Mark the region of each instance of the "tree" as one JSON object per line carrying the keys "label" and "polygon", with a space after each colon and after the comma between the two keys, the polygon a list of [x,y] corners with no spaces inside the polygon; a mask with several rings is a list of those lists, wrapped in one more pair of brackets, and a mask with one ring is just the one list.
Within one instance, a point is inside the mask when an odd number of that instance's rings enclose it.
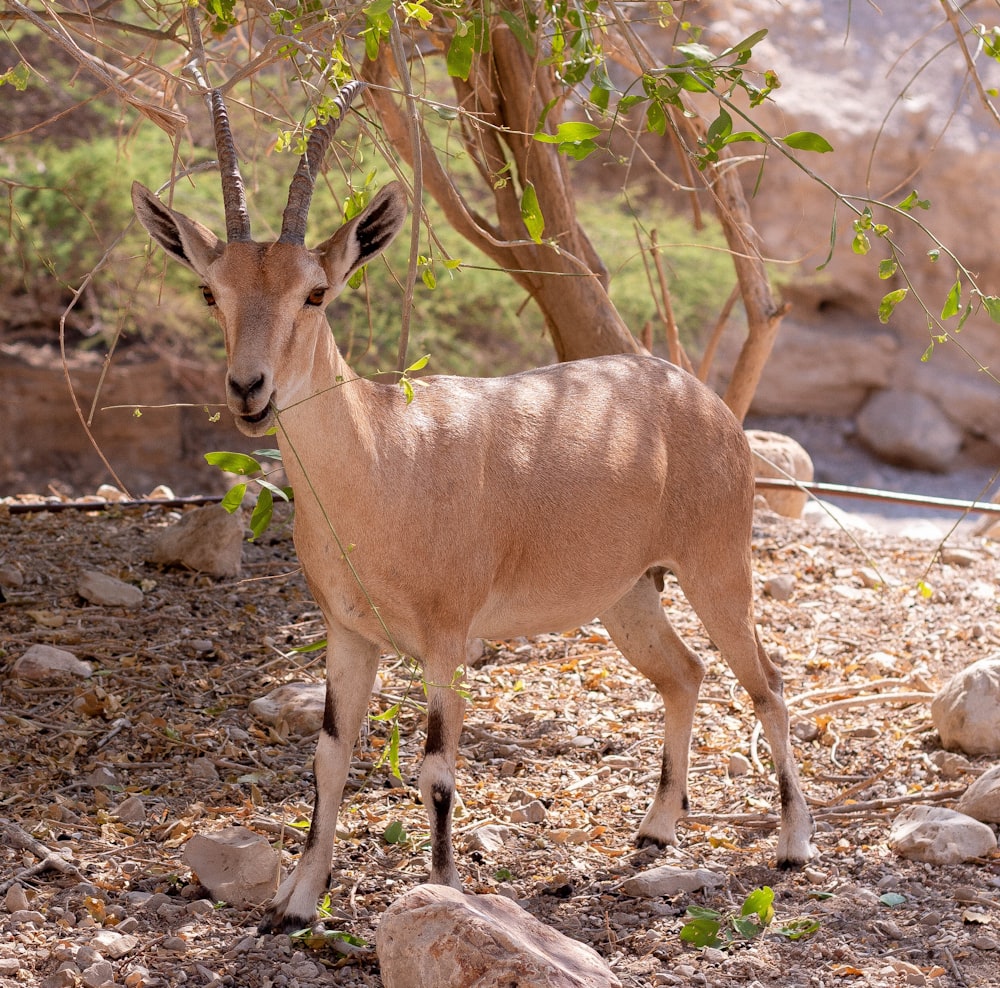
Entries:
{"label": "tree", "polygon": [[[573,195],[573,160],[599,154],[614,162],[613,141],[639,147],[643,133],[671,143],[676,183],[710,199],[729,244],[747,320],[747,336],[725,399],[740,419],[745,415],[784,312],[771,290],[738,172],[731,160],[732,126],[725,106],[738,97],[750,110],[770,95],[777,82],[748,68],[754,45],[766,31],[716,54],[699,42],[699,32],[664,4],[553,0],[456,0],[449,2],[374,0],[331,8],[314,0],[260,0],[240,6],[232,0],[201,0],[196,10],[172,0],[159,0],[139,10],[117,3],[45,5],[5,0],[0,15],[31,25],[123,103],[169,135],[179,155],[181,132],[196,110],[199,87],[186,70],[206,33],[205,60],[214,87],[284,120],[297,100],[310,106],[300,125],[289,126],[287,143],[293,146],[345,77],[366,78],[382,150],[408,163],[418,200],[426,192],[437,201],[451,225],[513,278],[539,306],[559,359],[641,349],[633,327],[627,327],[609,297],[607,270],[578,218]],[[672,360],[689,364],[672,319],[665,278],[658,285]],[[441,142],[455,134],[472,169],[456,170]],[[32,67],[24,59],[2,78],[16,85],[28,82]],[[415,278],[421,233],[415,225],[409,279]],[[654,54],[642,40],[651,28],[664,45]]]}

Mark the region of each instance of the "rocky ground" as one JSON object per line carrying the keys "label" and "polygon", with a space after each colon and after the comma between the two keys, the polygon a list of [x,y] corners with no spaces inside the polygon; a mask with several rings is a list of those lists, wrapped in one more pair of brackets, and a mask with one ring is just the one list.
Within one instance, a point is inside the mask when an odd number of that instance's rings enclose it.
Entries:
{"label": "rocky ground", "polygon": [[[1000,857],[939,868],[901,860],[886,845],[894,814],[916,802],[949,807],[990,760],[942,758],[926,700],[953,672],[1000,649],[996,543],[961,537],[974,551],[963,567],[935,561],[936,543],[868,532],[858,535],[760,512],[754,534],[761,634],[784,670],[805,789],[816,816],[818,857],[800,873],[773,871],[775,797],[766,751],[743,693],[670,583],[663,597],[675,624],[710,665],[695,726],[690,786],[693,810],[676,849],[658,856],[632,850],[629,842],[656,784],[661,726],[658,702],[646,683],[623,662],[597,624],[536,640],[491,643],[489,660],[469,676],[471,699],[461,751],[456,839],[467,891],[512,895],[536,917],[599,950],[626,986],[982,986],[1000,985]],[[415,785],[423,732],[411,671],[400,665],[385,668],[373,714],[409,696],[399,720],[401,782],[381,760],[392,722],[371,720],[358,751],[334,866],[327,927],[362,942],[345,948],[331,938],[256,936],[257,912],[210,901],[180,859],[189,836],[240,823],[281,844],[287,865],[294,861],[311,806],[312,742],[253,722],[247,703],[279,683],[319,678],[323,653],[294,650],[322,636],[317,614],[295,562],[285,520],[246,550],[242,576],[220,581],[143,562],[152,535],[176,517],[162,508],[0,516],[0,570],[6,574],[0,613],[0,821],[7,835],[37,842],[0,851],[0,985],[242,986],[381,985],[373,938],[380,914],[400,892],[424,880],[427,826]],[[748,894],[766,885],[774,889],[775,920],[763,935],[722,948],[694,949],[679,937],[689,905],[736,912]],[[621,881],[663,861],[709,869],[724,877],[720,887],[674,897],[632,898]],[[57,645],[94,664],[90,679],[32,684],[9,674],[14,660],[34,643]],[[142,588],[142,605],[134,611],[85,604],[77,592],[80,573],[98,569]],[[495,851],[472,850],[471,835],[485,823],[504,823],[508,838]],[[545,806],[538,822],[509,823],[509,810],[530,796]],[[790,600],[767,596],[763,586],[775,576],[790,576]],[[880,589],[860,575],[867,566],[881,573]],[[801,920],[814,920],[815,932],[795,940]],[[48,852],[61,870],[36,868]]]}

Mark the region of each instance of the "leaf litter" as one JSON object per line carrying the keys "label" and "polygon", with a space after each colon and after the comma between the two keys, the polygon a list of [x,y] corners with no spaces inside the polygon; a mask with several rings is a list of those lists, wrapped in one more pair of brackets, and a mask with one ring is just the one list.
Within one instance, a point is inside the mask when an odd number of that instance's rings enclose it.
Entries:
{"label": "leaf litter", "polygon": [[[804,787],[816,817],[818,857],[800,872],[774,871],[775,795],[767,748],[744,695],[673,583],[663,598],[676,627],[709,666],[693,730],[689,816],[677,850],[636,852],[630,843],[657,783],[662,727],[660,702],[647,682],[622,660],[599,623],[527,641],[492,642],[464,684],[470,699],[459,757],[455,841],[466,892],[512,895],[537,918],[599,950],[626,986],[996,986],[1000,981],[1000,856],[944,868],[900,860],[885,843],[893,815],[914,801],[949,806],[991,761],[941,755],[928,699],[956,670],[1000,650],[996,544],[978,540],[962,566],[932,565],[934,544],[866,533],[863,555],[848,535],[761,513],[754,529],[754,557],[762,638],[783,671]],[[24,579],[0,603],[0,718],[0,821],[5,837],[0,854],[0,986],[76,983],[58,969],[82,965],[95,932],[119,932],[129,949],[109,961],[115,985],[380,986],[373,944],[378,918],[394,898],[426,877],[428,830],[416,783],[424,732],[419,685],[407,663],[385,663],[370,712],[399,714],[366,724],[349,779],[326,910],[331,937],[258,937],[255,912],[212,902],[180,860],[184,843],[195,833],[241,824],[266,835],[292,864],[311,812],[313,742],[252,720],[248,702],[285,682],[322,680],[322,650],[298,650],[323,638],[322,624],[294,558],[286,508],[278,506],[272,528],[244,550],[243,576],[221,581],[144,563],[149,540],[177,515],[142,509],[0,516],[0,565],[14,566]],[[723,948],[694,948],[680,938],[690,908],[732,916],[761,888],[773,888],[774,923]],[[716,871],[725,884],[671,897],[633,899],[620,889],[624,879],[662,863]],[[70,650],[96,667],[91,679],[37,684],[12,678],[12,662],[36,642]],[[142,608],[132,612],[87,604],[75,593],[79,573],[95,568],[144,589]],[[791,599],[771,598],[761,588],[777,573],[794,577]],[[489,824],[500,839],[476,841],[476,832]],[[399,754],[384,757],[396,731]],[[810,930],[794,939],[781,930]]]}

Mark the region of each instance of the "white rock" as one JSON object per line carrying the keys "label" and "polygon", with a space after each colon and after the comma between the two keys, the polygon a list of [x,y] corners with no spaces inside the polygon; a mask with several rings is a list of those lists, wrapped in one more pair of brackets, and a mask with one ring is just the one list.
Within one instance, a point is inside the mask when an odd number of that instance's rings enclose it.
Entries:
{"label": "white rock", "polygon": [[280,872],[279,857],[266,838],[243,827],[232,827],[213,833],[193,836],[185,845],[182,858],[216,900],[223,901],[239,907],[263,904],[271,898],[276,890]]}
{"label": "white rock", "polygon": [[897,853],[908,859],[942,865],[955,864],[987,855],[997,848],[997,839],[990,827],[964,814],[946,808],[918,805],[903,811],[894,822],[889,835],[889,845]]}
{"label": "white rock", "polygon": [[291,734],[309,736],[319,731],[323,722],[325,703],[325,683],[288,683],[275,688],[263,697],[251,701],[249,708],[250,715],[264,723],[287,730]]}
{"label": "white rock", "polygon": [[727,766],[727,774],[732,778],[744,776],[750,773],[752,769],[752,765],[749,759],[743,754],[738,752],[730,753]]}
{"label": "white rock", "polygon": [[[814,477],[814,468],[812,460],[805,448],[789,436],[778,433],[759,430],[747,430],[746,435],[753,453],[755,478],[790,479],[806,482],[812,481]],[[800,518],[809,496],[804,492],[793,490],[774,490],[765,488],[760,491],[773,511],[786,517]]]}
{"label": "white rock", "polygon": [[14,883],[8,890],[4,900],[4,904],[7,911],[11,913],[30,910],[30,902],[23,888],[20,884]]}
{"label": "white rock", "polygon": [[958,811],[984,823],[1000,823],[1000,764],[987,771],[972,783],[956,804]]}
{"label": "white rock", "polygon": [[174,525],[162,531],[155,536],[147,557],[149,562],[164,566],[180,566],[221,578],[236,577],[241,571],[244,528],[239,513],[231,514],[219,503],[188,512]]}
{"label": "white rock", "polygon": [[796,583],[796,578],[791,574],[777,574],[765,579],[763,587],[764,593],[776,600],[781,601],[786,601],[790,600],[793,594]]}
{"label": "white rock", "polygon": [[105,984],[114,982],[114,969],[110,962],[106,960],[101,960],[86,968],[82,973],[82,983],[85,988],[102,988]]}
{"label": "white rock", "polygon": [[44,644],[37,644],[29,647],[13,665],[12,673],[17,677],[34,681],[42,681],[67,675],[83,678],[91,677],[93,670],[91,664],[78,658],[71,652]]}
{"label": "white rock", "polygon": [[866,403],[857,417],[858,436],[882,459],[902,466],[941,472],[947,470],[954,460],[962,445],[963,431],[951,421],[937,403],[930,398],[917,392],[887,389],[875,393]]}
{"label": "white rock", "polygon": [[620,988],[620,982],[596,951],[549,928],[503,896],[469,896],[447,886],[420,885],[401,896],[385,911],[376,934],[376,946],[384,988],[510,988]]}
{"label": "white rock", "polygon": [[118,488],[109,484],[101,484],[96,491],[96,496],[109,502],[118,502],[127,500],[126,494]]}
{"label": "white rock", "polygon": [[77,590],[79,595],[92,604],[106,606],[116,606],[132,609],[139,607],[142,603],[144,596],[141,590],[137,587],[98,571],[86,571],[80,575]]}
{"label": "white rock", "polygon": [[931,717],[946,749],[958,749],[970,755],[1000,755],[1000,656],[992,656],[974,663],[958,673],[937,693],[931,704]]}
{"label": "white rock", "polygon": [[128,797],[119,804],[113,811],[113,815],[120,821],[127,824],[134,824],[142,822],[146,815],[145,806],[141,797],[133,795]]}
{"label": "white rock", "polygon": [[129,933],[123,934],[112,930],[102,929],[94,933],[91,939],[91,944],[110,960],[118,960],[137,949],[139,942],[139,938]]}
{"label": "white rock", "polygon": [[487,824],[479,827],[470,834],[466,842],[466,850],[494,853],[502,849],[510,835],[510,829],[496,824]]}
{"label": "white rock", "polygon": [[542,823],[547,817],[547,811],[544,805],[540,800],[534,799],[509,811],[508,818],[513,823]]}
{"label": "white rock", "polygon": [[665,896],[669,897],[702,889],[718,887],[726,883],[724,876],[706,869],[685,869],[669,865],[662,865],[648,870],[625,880],[620,887],[622,891],[631,896],[649,898]]}

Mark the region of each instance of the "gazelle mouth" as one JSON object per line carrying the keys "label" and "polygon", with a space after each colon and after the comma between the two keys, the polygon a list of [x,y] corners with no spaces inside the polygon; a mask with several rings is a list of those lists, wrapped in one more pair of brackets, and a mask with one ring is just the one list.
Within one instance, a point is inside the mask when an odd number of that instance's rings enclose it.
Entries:
{"label": "gazelle mouth", "polygon": [[241,415],[240,417],[241,421],[251,425],[260,423],[266,419],[271,413],[271,407],[269,403],[258,413],[251,415]]}

